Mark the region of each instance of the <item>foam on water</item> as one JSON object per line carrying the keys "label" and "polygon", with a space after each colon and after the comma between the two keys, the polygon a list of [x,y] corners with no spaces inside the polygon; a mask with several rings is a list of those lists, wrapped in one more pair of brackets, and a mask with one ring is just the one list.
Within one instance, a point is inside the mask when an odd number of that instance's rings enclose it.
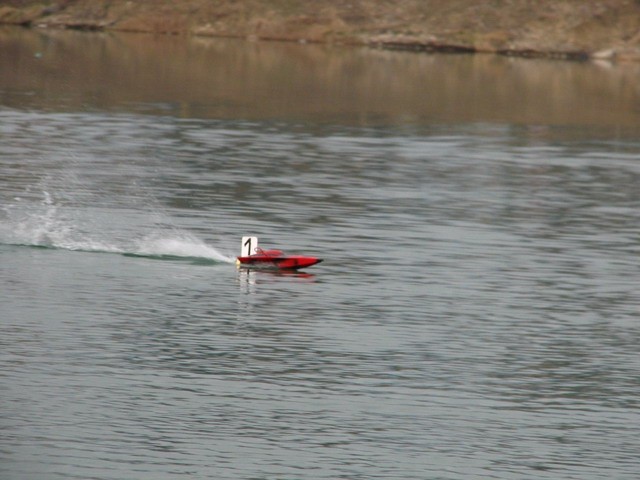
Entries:
{"label": "foam on water", "polygon": [[227,262],[231,263],[235,260],[231,257],[224,255],[215,248],[208,245],[199,239],[190,234],[184,233],[174,233],[173,236],[163,236],[158,234],[154,234],[139,241],[135,254],[146,256],[168,256],[209,259],[222,262]]}
{"label": "foam on water", "polygon": [[90,232],[82,231],[72,213],[64,211],[55,201],[49,192],[44,191],[42,201],[37,203],[22,202],[21,198],[15,198],[16,203],[4,207],[5,217],[0,223],[0,243],[15,245],[51,248],[79,251],[105,253],[115,253],[129,255],[153,257],[176,257],[193,258],[232,263],[235,259],[222,253],[190,233],[179,229],[158,227],[151,233],[141,232],[140,236],[117,238],[103,232]]}

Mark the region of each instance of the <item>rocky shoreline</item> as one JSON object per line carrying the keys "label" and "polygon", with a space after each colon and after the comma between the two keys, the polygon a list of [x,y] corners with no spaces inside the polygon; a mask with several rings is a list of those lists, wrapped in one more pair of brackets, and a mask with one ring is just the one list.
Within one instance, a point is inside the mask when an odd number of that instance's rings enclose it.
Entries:
{"label": "rocky shoreline", "polygon": [[178,2],[163,0],[60,0],[47,3],[28,0],[5,0],[0,3],[0,23],[43,28],[59,28],[245,38],[253,41],[272,40],[355,45],[430,52],[492,53],[506,55],[571,59],[605,59],[613,61],[640,61],[640,0],[400,0],[393,2],[378,0],[318,0],[310,3],[297,0],[185,0]]}

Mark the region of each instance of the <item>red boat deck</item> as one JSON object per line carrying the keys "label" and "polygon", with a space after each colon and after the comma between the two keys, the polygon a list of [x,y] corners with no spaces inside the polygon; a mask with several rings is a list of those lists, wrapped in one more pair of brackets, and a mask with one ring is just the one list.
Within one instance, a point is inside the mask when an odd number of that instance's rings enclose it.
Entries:
{"label": "red boat deck", "polygon": [[311,266],[321,262],[323,260],[315,257],[299,255],[285,255],[281,250],[267,250],[257,249],[258,253],[251,255],[237,257],[237,264],[240,266],[258,268],[269,268],[294,270]]}

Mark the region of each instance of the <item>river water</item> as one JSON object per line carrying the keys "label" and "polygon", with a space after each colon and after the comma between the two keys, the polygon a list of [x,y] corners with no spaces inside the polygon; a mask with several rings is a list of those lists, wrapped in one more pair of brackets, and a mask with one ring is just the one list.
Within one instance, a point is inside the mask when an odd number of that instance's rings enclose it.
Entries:
{"label": "river water", "polygon": [[[0,478],[5,479],[474,479],[636,479],[640,469],[640,88],[638,67],[474,56],[429,55],[341,47],[37,30],[0,29]],[[297,275],[238,270],[233,263],[244,234],[258,235],[262,246],[321,256],[325,262]]]}

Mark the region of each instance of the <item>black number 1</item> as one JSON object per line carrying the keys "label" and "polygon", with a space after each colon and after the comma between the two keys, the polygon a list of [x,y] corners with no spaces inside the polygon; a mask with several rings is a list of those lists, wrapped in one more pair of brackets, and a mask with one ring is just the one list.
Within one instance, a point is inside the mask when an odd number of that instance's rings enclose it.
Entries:
{"label": "black number 1", "polygon": [[244,244],[244,246],[247,246],[248,244],[248,255],[251,255],[251,238],[250,236]]}

